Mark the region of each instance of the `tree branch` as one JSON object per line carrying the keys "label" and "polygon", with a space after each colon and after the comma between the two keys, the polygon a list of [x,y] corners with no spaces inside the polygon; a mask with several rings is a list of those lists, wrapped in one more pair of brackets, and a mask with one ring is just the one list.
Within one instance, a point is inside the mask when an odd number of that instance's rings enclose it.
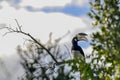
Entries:
{"label": "tree branch", "polygon": [[21,27],[16,19],[15,20],[17,24],[18,28],[14,29],[9,26],[10,27],[1,27],[0,29],[7,29],[9,31],[5,33],[4,36],[8,34],[9,33],[20,33],[29,37],[37,44],[45,50],[52,58],[55,62],[57,65],[58,63],[58,62],[49,50],[35,39],[32,35],[21,30],[23,29],[21,29],[22,25]]}

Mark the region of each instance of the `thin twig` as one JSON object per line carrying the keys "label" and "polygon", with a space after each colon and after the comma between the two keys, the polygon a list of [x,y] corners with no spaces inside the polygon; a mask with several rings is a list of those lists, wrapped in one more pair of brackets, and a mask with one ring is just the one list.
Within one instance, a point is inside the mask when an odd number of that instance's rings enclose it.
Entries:
{"label": "thin twig", "polygon": [[8,35],[6,34],[13,32],[11,31],[4,33],[2,36]]}
{"label": "thin twig", "polygon": [[4,35],[4,36],[8,34],[9,33],[20,33],[29,37],[37,44],[43,48],[52,58],[55,62],[57,65],[58,62],[52,54],[45,46],[40,43],[30,34],[22,31],[21,27],[16,19],[15,20],[17,24],[18,28],[14,29],[10,27],[4,27],[0,28],[1,29],[6,29],[10,32],[6,32]]}
{"label": "thin twig", "polygon": [[22,31],[21,26],[22,28],[22,25],[20,26],[16,18],[15,20],[20,31]]}

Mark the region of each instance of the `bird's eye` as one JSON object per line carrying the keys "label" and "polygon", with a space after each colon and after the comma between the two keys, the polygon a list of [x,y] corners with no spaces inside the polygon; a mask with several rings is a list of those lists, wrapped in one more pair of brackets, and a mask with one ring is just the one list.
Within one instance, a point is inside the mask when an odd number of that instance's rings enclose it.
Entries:
{"label": "bird's eye", "polygon": [[77,39],[73,39],[76,41],[77,41]]}

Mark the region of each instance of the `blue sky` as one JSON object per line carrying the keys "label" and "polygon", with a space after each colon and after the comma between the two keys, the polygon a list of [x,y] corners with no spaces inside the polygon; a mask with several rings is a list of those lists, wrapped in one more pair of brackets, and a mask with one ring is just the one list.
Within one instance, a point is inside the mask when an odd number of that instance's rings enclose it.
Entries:
{"label": "blue sky", "polygon": [[47,7],[40,9],[36,9],[30,6],[26,6],[25,8],[29,11],[33,12],[42,11],[46,13],[53,13],[58,12],[62,13],[73,16],[78,17],[84,15],[86,15],[88,13],[89,9],[88,5],[82,7],[75,5],[68,5],[64,7]]}
{"label": "blue sky", "polygon": [[[30,5],[28,5],[24,6],[25,9],[32,12],[37,12],[42,11],[48,13],[59,12],[73,16],[77,16],[76,17],[83,15],[86,15],[88,13],[89,9],[89,3],[85,2],[87,3],[85,3],[81,6],[75,4],[71,2],[72,3],[67,4],[64,6],[56,6],[50,7],[52,6],[46,6],[42,8],[38,8],[40,7],[36,8],[34,6]],[[10,0],[8,2],[11,4],[15,4],[11,6],[15,7],[17,4],[17,6],[21,3],[23,2],[20,0]],[[81,0],[78,0],[79,2]],[[72,1],[77,1],[75,0]]]}
{"label": "blue sky", "polygon": [[68,5],[63,8],[58,8],[60,7],[56,8],[52,7],[54,8],[50,7],[48,7],[47,9],[47,7],[42,9],[42,11],[49,13],[55,12],[59,12],[70,15],[78,17],[78,16],[85,15],[87,14],[89,10],[88,6],[81,7],[74,5]]}

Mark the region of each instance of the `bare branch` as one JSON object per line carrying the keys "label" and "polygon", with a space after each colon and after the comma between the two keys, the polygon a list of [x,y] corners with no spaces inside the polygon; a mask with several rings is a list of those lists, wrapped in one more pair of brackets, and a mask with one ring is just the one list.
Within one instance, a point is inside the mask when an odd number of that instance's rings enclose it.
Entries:
{"label": "bare branch", "polygon": [[58,62],[49,50],[43,45],[39,42],[30,34],[23,31],[22,31],[21,27],[16,19],[15,20],[17,24],[18,28],[16,26],[16,29],[11,28],[10,26],[8,27],[1,27],[0,29],[6,29],[10,32],[7,32],[3,35],[7,35],[9,33],[20,33],[24,35],[29,37],[30,38],[37,44],[45,50],[52,58],[55,62],[57,65]]}
{"label": "bare branch", "polygon": [[7,29],[9,31],[13,31],[15,30],[9,27],[0,27],[0,29]]}
{"label": "bare branch", "polygon": [[22,28],[22,25],[20,26],[16,18],[15,20],[20,31],[22,31],[21,26]]}
{"label": "bare branch", "polygon": [[3,36],[8,35],[6,34],[13,32],[11,31],[4,33]]}

